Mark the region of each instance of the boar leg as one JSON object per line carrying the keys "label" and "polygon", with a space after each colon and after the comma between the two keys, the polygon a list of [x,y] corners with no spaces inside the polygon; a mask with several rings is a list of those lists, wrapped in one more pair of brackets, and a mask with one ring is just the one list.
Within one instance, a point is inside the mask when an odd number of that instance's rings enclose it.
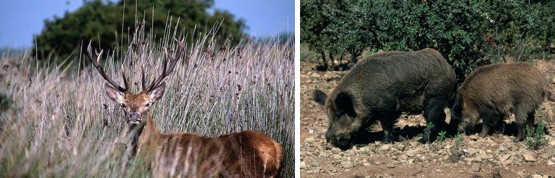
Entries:
{"label": "boar leg", "polygon": [[485,109],[483,107],[480,115],[482,119],[482,129],[479,135],[479,136],[483,137],[487,136],[490,132],[492,127],[495,128],[495,125],[496,127],[501,119],[502,119],[499,113],[498,112],[488,108],[489,109]]}
{"label": "boar leg", "polygon": [[535,118],[535,112],[534,110],[528,113],[527,122],[528,127],[533,128],[534,128]]}
{"label": "boar leg", "polygon": [[529,111],[527,115],[527,119],[526,121],[523,125],[527,126],[523,129],[523,138],[521,138],[517,141],[523,141],[526,136],[526,127],[530,128],[532,132],[535,132],[535,126],[534,128],[535,118],[535,112],[533,109],[530,113]]}
{"label": "boar leg", "polygon": [[514,141],[516,142],[524,140],[525,136],[526,126],[532,124],[533,124],[533,122],[529,123],[528,122],[530,116],[534,117],[533,116],[533,112],[531,115],[519,108],[518,108],[516,109],[515,110],[515,120],[517,127],[517,135]]}
{"label": "boar leg", "polygon": [[382,128],[384,132],[383,142],[386,143],[392,143],[394,140],[393,128],[396,118],[399,117],[399,114],[387,114],[383,116],[382,115],[380,122]]}
{"label": "boar leg", "polygon": [[491,129],[491,128],[490,124],[489,124],[485,122],[483,122],[482,125],[482,129],[479,135],[480,137],[484,137],[488,135]]}
{"label": "boar leg", "polygon": [[445,109],[444,108],[446,104],[446,99],[440,97],[436,97],[430,99],[425,106],[424,115],[425,118],[427,123],[433,123],[434,127],[430,129],[426,129],[425,132],[419,142],[424,143],[428,143],[432,141],[437,135],[437,131],[439,130],[443,130],[448,129],[444,126],[446,126],[445,119],[446,115],[443,109]]}

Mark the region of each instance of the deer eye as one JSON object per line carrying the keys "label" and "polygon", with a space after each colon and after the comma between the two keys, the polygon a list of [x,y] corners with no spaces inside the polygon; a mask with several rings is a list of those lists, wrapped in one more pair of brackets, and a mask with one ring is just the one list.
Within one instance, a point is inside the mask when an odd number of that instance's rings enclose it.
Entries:
{"label": "deer eye", "polygon": [[121,104],[121,106],[124,110],[127,106],[125,104]]}
{"label": "deer eye", "polygon": [[144,106],[149,107],[151,106],[151,103],[148,103]]}

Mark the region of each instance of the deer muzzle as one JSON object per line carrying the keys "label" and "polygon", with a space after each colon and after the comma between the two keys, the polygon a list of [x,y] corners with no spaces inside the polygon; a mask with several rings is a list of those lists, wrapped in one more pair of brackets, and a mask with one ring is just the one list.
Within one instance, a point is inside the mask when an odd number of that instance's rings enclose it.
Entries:
{"label": "deer muzzle", "polygon": [[130,112],[129,114],[128,123],[131,124],[139,124],[141,121],[141,114],[138,112]]}

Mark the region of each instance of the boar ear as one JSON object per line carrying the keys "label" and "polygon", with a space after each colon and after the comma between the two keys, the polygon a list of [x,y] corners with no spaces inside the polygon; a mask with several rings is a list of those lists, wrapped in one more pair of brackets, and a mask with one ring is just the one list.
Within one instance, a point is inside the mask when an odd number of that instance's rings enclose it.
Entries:
{"label": "boar ear", "polygon": [[337,109],[342,111],[346,113],[348,116],[352,117],[356,117],[356,113],[354,107],[353,97],[350,94],[342,92],[338,94],[336,98],[335,103]]}
{"label": "boar ear", "polygon": [[327,94],[322,91],[318,89],[315,89],[313,93],[313,97],[314,101],[315,101],[320,104],[323,105],[325,105],[325,101],[327,100]]}

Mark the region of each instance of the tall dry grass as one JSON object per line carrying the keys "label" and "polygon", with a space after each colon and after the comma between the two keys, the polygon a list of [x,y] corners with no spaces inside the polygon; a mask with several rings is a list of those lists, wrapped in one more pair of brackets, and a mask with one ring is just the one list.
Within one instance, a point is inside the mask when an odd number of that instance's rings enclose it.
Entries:
{"label": "tall dry grass", "polygon": [[[107,98],[103,90],[104,80],[91,65],[83,70],[74,72],[55,66],[40,68],[33,65],[33,58],[26,55],[15,57],[0,57],[2,67],[0,71],[0,95],[4,95],[8,100],[6,110],[0,110],[0,177],[18,177],[22,176],[43,177],[140,177],[156,175],[144,166],[143,160],[128,158],[128,139],[125,135],[127,126],[121,107]],[[294,177],[294,82],[293,41],[281,42],[273,40],[262,42],[245,42],[236,46],[214,44],[213,33],[209,33],[193,41],[187,42],[185,59],[180,61],[172,74],[165,79],[167,89],[164,97],[151,108],[157,127],[163,132],[189,132],[207,136],[215,136],[243,130],[257,130],[266,134],[281,144],[284,150],[284,161],[282,171],[284,177]],[[123,66],[127,75],[131,77],[132,91],[140,91],[141,66],[145,67],[145,71],[151,79],[159,75],[165,49],[171,52],[177,49],[172,37],[183,37],[176,29],[168,28],[166,36],[160,37],[150,36],[144,28],[138,28],[130,43],[137,44],[136,53],[119,51],[113,52],[105,59],[104,67],[108,74],[121,83],[120,67]],[[115,62],[114,58],[124,58],[123,62]]]}

